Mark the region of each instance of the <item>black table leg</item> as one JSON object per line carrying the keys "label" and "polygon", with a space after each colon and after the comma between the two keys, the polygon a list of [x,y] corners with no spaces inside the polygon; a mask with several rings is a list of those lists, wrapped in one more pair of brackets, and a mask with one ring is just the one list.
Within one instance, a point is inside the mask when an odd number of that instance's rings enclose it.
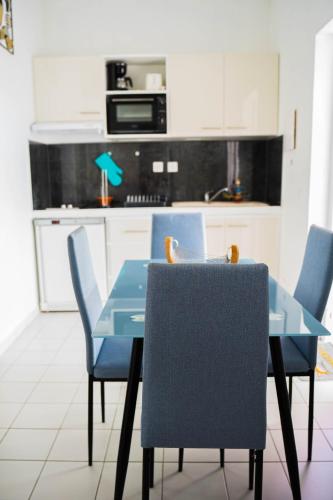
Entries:
{"label": "black table leg", "polygon": [[130,450],[137,397],[142,362],[143,342],[143,338],[134,338],[133,343],[131,357],[130,370],[127,384],[127,388],[121,432],[118,452],[114,500],[121,500],[123,496],[124,488],[126,477]]}
{"label": "black table leg", "polygon": [[286,458],[293,497],[294,500],[301,500],[301,495],[299,475],[297,454],[294,434],[288,393],[287,388],[280,338],[278,337],[270,337],[269,339],[271,354],[274,375],[278,400],[281,423],[284,445]]}

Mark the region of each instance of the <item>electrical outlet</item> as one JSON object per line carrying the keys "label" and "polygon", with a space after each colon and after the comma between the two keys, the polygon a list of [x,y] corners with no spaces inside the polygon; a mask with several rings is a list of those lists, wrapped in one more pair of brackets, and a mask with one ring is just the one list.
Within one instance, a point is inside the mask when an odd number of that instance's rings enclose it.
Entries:
{"label": "electrical outlet", "polygon": [[152,165],[152,169],[154,173],[163,173],[164,169],[164,162],[160,161],[154,161]]}
{"label": "electrical outlet", "polygon": [[177,173],[178,171],[178,161],[169,161],[167,164],[167,172],[170,173]]}

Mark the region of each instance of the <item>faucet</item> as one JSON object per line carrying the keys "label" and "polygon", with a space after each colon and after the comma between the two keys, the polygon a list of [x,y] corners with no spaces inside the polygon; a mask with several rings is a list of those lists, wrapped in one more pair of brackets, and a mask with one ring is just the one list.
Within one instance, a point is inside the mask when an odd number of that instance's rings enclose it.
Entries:
{"label": "faucet", "polygon": [[223,187],[217,191],[211,196],[210,196],[213,191],[211,191],[205,192],[204,197],[204,201],[208,203],[209,203],[215,200],[219,195],[223,193],[227,193],[228,194],[227,198],[230,199],[232,195],[228,187]]}

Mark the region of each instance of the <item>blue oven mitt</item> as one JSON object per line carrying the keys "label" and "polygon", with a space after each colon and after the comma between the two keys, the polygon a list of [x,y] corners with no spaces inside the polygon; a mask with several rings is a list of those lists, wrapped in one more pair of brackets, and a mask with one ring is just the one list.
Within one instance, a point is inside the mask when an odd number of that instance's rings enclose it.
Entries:
{"label": "blue oven mitt", "polygon": [[102,170],[106,170],[107,172],[108,179],[111,184],[116,187],[121,185],[123,181],[123,173],[124,173],[123,169],[118,166],[114,161],[110,153],[103,153],[95,159],[96,165]]}

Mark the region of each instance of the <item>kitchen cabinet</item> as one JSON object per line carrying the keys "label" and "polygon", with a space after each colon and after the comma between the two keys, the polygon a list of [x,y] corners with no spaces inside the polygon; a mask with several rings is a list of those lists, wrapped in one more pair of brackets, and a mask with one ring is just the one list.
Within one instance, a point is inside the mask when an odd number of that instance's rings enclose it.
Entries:
{"label": "kitchen cabinet", "polygon": [[40,122],[70,122],[104,120],[104,102],[105,70],[103,58],[97,57],[35,57],[33,61],[35,107],[35,121]]}
{"label": "kitchen cabinet", "polygon": [[248,217],[244,216],[225,217],[219,216],[210,216],[206,217],[207,251],[208,257],[217,257],[225,255],[229,247],[233,244],[238,245],[240,253],[240,258],[251,258],[258,262],[262,262],[268,265],[270,273],[273,277],[278,278],[279,268],[279,259],[280,249],[279,245],[280,237],[280,216],[265,216]]}
{"label": "kitchen cabinet", "polygon": [[226,134],[245,135],[266,135],[277,134],[278,128],[278,80],[279,62],[277,54],[230,54],[226,53],[224,61],[224,125]]}
{"label": "kitchen cabinet", "polygon": [[[42,311],[62,310],[76,310],[77,306],[72,286],[67,251],[67,235],[82,224],[86,228],[96,276],[101,295],[104,300],[111,289],[125,260],[138,259],[149,259],[151,252],[151,223],[153,210],[149,209],[111,209],[105,219],[100,217],[52,218],[51,211],[48,218],[35,219],[34,223],[35,229],[40,299],[40,307]],[[241,258],[251,258],[258,262],[264,262],[269,266],[270,274],[278,278],[279,268],[280,214],[269,214],[269,207],[266,214],[228,214],[228,210],[209,209],[204,213],[207,243],[207,258],[215,258],[224,256],[231,244],[239,245]],[[164,208],[162,213],[175,212],[173,208]]]}
{"label": "kitchen cabinet", "polygon": [[169,129],[172,135],[179,136],[212,136],[273,135],[278,133],[278,97],[279,63],[278,55],[270,53],[266,54],[248,53],[240,54],[178,54],[169,56],[167,66],[167,87],[169,99]]}
{"label": "kitchen cabinet", "polygon": [[125,260],[138,259],[149,259],[151,250],[151,216],[148,215],[144,217],[120,217],[108,218],[106,223],[108,267],[109,271],[108,278],[108,284],[111,289],[114,282],[117,277],[122,265]]}
{"label": "kitchen cabinet", "polygon": [[169,102],[169,129],[172,135],[189,136],[221,135],[223,131],[223,54],[176,54],[168,56],[167,63],[167,87]]}
{"label": "kitchen cabinet", "polygon": [[[207,258],[214,258],[223,256],[232,244],[238,245],[241,257],[251,258],[259,262],[264,262],[269,266],[270,272],[274,277],[278,277],[279,267],[279,240],[280,216],[270,216],[266,215],[260,216],[244,216],[206,215],[205,220],[207,247]],[[108,286],[112,287],[124,261],[128,259],[149,259],[151,248],[151,214],[132,218],[125,216],[108,218],[106,222],[108,270],[109,268]]]}

